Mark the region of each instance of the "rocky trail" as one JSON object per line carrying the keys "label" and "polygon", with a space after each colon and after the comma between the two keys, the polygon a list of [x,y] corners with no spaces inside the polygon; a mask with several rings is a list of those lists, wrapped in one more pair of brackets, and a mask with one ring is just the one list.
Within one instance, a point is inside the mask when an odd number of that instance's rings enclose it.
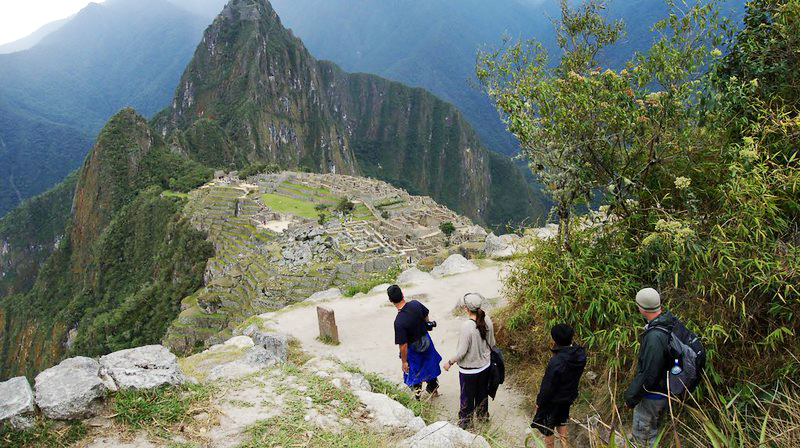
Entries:
{"label": "rocky trail", "polygon": [[[341,344],[331,345],[319,341],[316,306],[301,306],[262,315],[269,327],[297,338],[305,350],[317,356],[334,356],[345,363],[354,365],[366,372],[375,372],[397,383],[402,383],[402,373],[397,348],[393,343],[393,321],[397,312],[387,299],[385,287],[380,286],[365,296],[350,298],[338,298],[324,302],[324,305],[334,310]],[[431,319],[437,322],[437,327],[430,333],[437,349],[445,360],[456,351],[459,327],[465,318],[463,312],[454,312],[455,303],[467,292],[479,292],[492,305],[486,310],[491,317],[493,309],[503,305],[501,290],[501,276],[505,265],[493,262],[486,262],[489,266],[473,271],[436,279],[429,279],[419,283],[402,287],[406,298],[417,299],[429,308]],[[524,392],[503,384],[495,400],[490,401],[491,431],[504,446],[524,446],[530,418],[523,408]],[[456,423],[459,404],[459,376],[456,366],[448,372],[443,371],[439,378],[441,396],[432,399],[436,405],[438,419]]]}

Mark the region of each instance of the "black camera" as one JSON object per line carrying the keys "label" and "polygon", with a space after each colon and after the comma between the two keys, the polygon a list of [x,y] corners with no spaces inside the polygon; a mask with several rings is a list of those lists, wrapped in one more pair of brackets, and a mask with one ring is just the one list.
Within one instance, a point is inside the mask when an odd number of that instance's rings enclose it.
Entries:
{"label": "black camera", "polygon": [[426,322],[427,331],[431,331],[433,328],[437,326],[437,322],[435,321],[430,321]]}

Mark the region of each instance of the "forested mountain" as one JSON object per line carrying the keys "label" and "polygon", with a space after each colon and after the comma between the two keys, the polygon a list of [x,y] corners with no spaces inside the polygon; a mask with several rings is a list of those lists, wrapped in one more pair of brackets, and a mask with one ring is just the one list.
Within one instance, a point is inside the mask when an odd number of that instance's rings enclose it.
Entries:
{"label": "forested mountain", "polygon": [[109,117],[121,108],[129,106],[148,116],[167,105],[176,84],[208,20],[192,14],[164,0],[110,0],[100,4],[91,4],[57,30],[49,34],[28,50],[0,56],[0,217],[26,198],[50,188],[79,166],[90,147],[94,136]]}
{"label": "forested mountain", "polygon": [[[558,56],[552,19],[560,16],[558,0],[446,0],[428,1],[406,0],[383,1],[363,0],[276,0],[272,3],[285,24],[297,34],[315,57],[333,61],[347,71],[372,73],[413,86],[422,87],[458,107],[489,149],[506,154],[517,153],[516,142],[499,119],[487,96],[473,82],[477,49],[500,47],[505,36],[514,40],[534,38],[542,42],[555,60]],[[634,52],[647,48],[654,36],[650,31],[653,24],[665,16],[667,9],[665,0],[645,0],[635,1],[609,0],[607,16],[625,21],[627,35],[614,47],[608,49],[605,59],[620,65]],[[724,13],[733,10],[733,15],[741,14],[742,4],[730,0],[721,8]]]}
{"label": "forested mountain", "polygon": [[[541,203],[535,203],[520,174],[511,163],[486,151],[473,131],[455,108],[421,89],[415,89],[368,74],[349,75],[332,63],[316,61],[307,51],[302,42],[283,27],[278,16],[267,3],[237,1],[230,3],[206,33],[183,77],[171,107],[154,120],[162,135],[173,135],[172,144],[201,162],[219,168],[233,168],[257,161],[266,161],[284,167],[315,171],[367,175],[389,181],[417,193],[428,195],[461,213],[479,221],[495,225],[544,215]],[[499,178],[512,189],[504,191],[497,188]]]}
{"label": "forested mountain", "polygon": [[[0,376],[36,372],[67,353],[95,354],[158,341],[179,310],[180,300],[201,287],[206,261],[214,250],[183,216],[181,195],[161,194],[165,189],[187,191],[210,178],[211,168],[239,168],[251,163],[275,162],[285,168],[302,168],[322,172],[364,174],[384,179],[440,201],[477,220],[496,224],[544,214],[518,170],[509,160],[488,151],[455,108],[427,92],[371,75],[346,73],[330,62],[315,61],[297,38],[284,28],[267,0],[233,0],[206,31],[176,90],[172,104],[149,122],[129,108],[118,113],[106,124],[76,178],[70,217],[63,231],[20,237],[23,249],[27,241],[42,241],[42,254],[57,247],[40,269],[35,282],[22,280],[36,271],[18,263],[8,269],[11,281],[0,284],[10,296],[0,298]],[[74,188],[68,184],[30,202],[1,222],[0,230],[5,229],[4,255],[24,253],[10,241],[38,219],[36,208],[44,208]]]}

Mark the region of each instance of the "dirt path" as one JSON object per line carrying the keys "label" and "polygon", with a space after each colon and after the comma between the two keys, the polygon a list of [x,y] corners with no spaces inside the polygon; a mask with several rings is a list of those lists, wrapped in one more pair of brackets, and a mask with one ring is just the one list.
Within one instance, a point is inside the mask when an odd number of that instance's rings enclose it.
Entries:
{"label": "dirt path", "polygon": [[[316,355],[333,354],[344,362],[356,365],[363,370],[379,373],[392,381],[402,382],[402,373],[397,349],[393,342],[393,321],[397,312],[388,300],[384,291],[359,298],[335,299],[324,304],[334,310],[341,343],[337,346],[326,345],[316,339],[319,333],[315,306],[305,306],[266,315],[274,328],[278,331],[289,333],[300,340],[304,349]],[[426,295],[418,299],[430,309],[432,320],[436,320],[438,325],[431,333],[435,346],[445,360],[455,353],[460,325],[466,317],[461,313],[454,315],[453,309],[459,298],[468,292],[479,292],[496,306],[502,305],[500,276],[504,267],[496,265],[476,271],[444,278],[404,288],[405,296]],[[521,392],[502,385],[495,401],[490,401],[491,428],[489,433],[502,437],[503,445],[516,447],[523,446],[530,418],[522,408],[523,397]],[[439,379],[442,396],[436,399],[439,419],[456,423],[459,404],[459,381],[457,368],[453,368],[448,372],[443,371]],[[491,316],[493,306],[487,312]]]}

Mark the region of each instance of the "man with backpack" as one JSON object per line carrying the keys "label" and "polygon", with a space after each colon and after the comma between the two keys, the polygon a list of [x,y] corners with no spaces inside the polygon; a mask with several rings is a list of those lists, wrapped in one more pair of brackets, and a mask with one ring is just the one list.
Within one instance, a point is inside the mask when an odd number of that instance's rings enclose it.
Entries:
{"label": "man with backpack", "polygon": [[640,313],[646,322],[640,343],[636,374],[625,394],[626,405],[634,409],[632,432],[633,437],[644,446],[654,446],[659,427],[668,404],[668,395],[680,396],[697,385],[705,360],[705,353],[697,337],[666,309],[662,311],[660,294],[654,289],[646,288],[639,291],[636,296],[636,302]]}

